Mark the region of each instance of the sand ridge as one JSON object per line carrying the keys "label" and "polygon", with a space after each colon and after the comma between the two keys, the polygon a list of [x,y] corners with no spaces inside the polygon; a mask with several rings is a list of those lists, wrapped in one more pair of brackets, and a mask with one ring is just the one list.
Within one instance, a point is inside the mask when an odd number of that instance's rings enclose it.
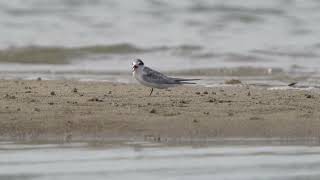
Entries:
{"label": "sand ridge", "polygon": [[318,93],[298,90],[270,90],[260,87],[241,85],[208,88],[200,86],[182,86],[168,90],[155,90],[153,95],[149,97],[149,89],[135,84],[122,84],[102,82],[54,81],[0,80],[0,139],[30,140],[37,139],[77,140],[86,139],[121,138],[128,139],[133,138],[162,140],[168,138],[202,138],[229,137],[320,137],[320,97]]}

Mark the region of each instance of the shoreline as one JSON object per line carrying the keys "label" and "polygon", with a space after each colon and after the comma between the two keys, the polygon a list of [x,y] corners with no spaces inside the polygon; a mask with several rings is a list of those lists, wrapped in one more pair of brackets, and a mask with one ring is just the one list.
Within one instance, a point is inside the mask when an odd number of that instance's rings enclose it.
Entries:
{"label": "shoreline", "polygon": [[87,82],[56,80],[43,81],[27,80],[0,80],[0,139],[15,140],[41,140],[45,139],[61,141],[73,141],[89,139],[93,140],[114,139],[132,139],[156,141],[191,139],[197,139],[202,140],[218,138],[300,138],[311,139],[320,137],[320,94],[312,91],[296,90],[267,90],[267,88],[244,85],[236,85],[219,87],[183,86],[167,90],[155,90],[153,95],[149,97],[149,89],[138,84],[125,84],[101,82]]}

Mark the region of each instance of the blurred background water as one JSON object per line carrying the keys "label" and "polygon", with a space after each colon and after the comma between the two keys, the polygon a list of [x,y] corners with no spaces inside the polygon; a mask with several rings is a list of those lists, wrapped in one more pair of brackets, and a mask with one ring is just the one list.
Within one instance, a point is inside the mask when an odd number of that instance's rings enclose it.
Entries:
{"label": "blurred background water", "polygon": [[165,146],[160,144],[144,143],[132,143],[116,144],[112,143],[98,144],[93,143],[49,144],[18,144],[11,142],[0,142],[0,176],[1,180],[67,180],[75,179],[80,180],[92,179],[90,180],[119,179],[136,179],[147,180],[151,179],[194,180],[201,179],[248,180],[295,180],[299,179],[318,180],[320,176],[320,151],[319,146],[305,145],[290,145],[290,146],[278,144],[252,145],[237,145],[231,144],[218,145],[201,145]]}
{"label": "blurred background water", "polygon": [[130,65],[133,59],[140,58],[148,65],[158,70],[165,71],[170,74],[184,76],[196,76],[205,79],[200,83],[208,85],[218,83],[227,78],[237,77],[249,83],[258,83],[272,85],[283,85],[293,81],[308,85],[317,85],[320,81],[319,63],[320,37],[320,0],[270,0],[266,1],[246,0],[233,1],[229,0],[185,0],[179,1],[159,0],[29,0],[0,0],[0,79],[34,79],[38,77],[51,79],[103,80],[121,82],[132,82]]}

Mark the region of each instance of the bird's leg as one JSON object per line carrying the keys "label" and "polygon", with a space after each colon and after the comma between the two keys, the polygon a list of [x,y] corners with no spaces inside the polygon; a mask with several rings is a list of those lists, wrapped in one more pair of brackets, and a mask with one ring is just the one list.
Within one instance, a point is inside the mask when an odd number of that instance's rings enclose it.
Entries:
{"label": "bird's leg", "polygon": [[151,91],[149,95],[150,97],[153,91],[153,88],[151,88]]}

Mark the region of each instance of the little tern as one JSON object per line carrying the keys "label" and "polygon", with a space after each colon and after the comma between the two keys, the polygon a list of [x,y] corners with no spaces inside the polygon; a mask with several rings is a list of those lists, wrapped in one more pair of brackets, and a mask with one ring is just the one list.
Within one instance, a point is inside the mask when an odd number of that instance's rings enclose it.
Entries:
{"label": "little tern", "polygon": [[152,87],[149,95],[150,97],[153,91],[153,88],[164,89],[175,86],[185,84],[197,84],[193,82],[189,82],[187,81],[201,80],[199,79],[187,79],[179,78],[169,77],[163,74],[144,65],[143,61],[139,59],[137,59],[133,61],[132,66],[133,77],[141,84],[148,87]]}

